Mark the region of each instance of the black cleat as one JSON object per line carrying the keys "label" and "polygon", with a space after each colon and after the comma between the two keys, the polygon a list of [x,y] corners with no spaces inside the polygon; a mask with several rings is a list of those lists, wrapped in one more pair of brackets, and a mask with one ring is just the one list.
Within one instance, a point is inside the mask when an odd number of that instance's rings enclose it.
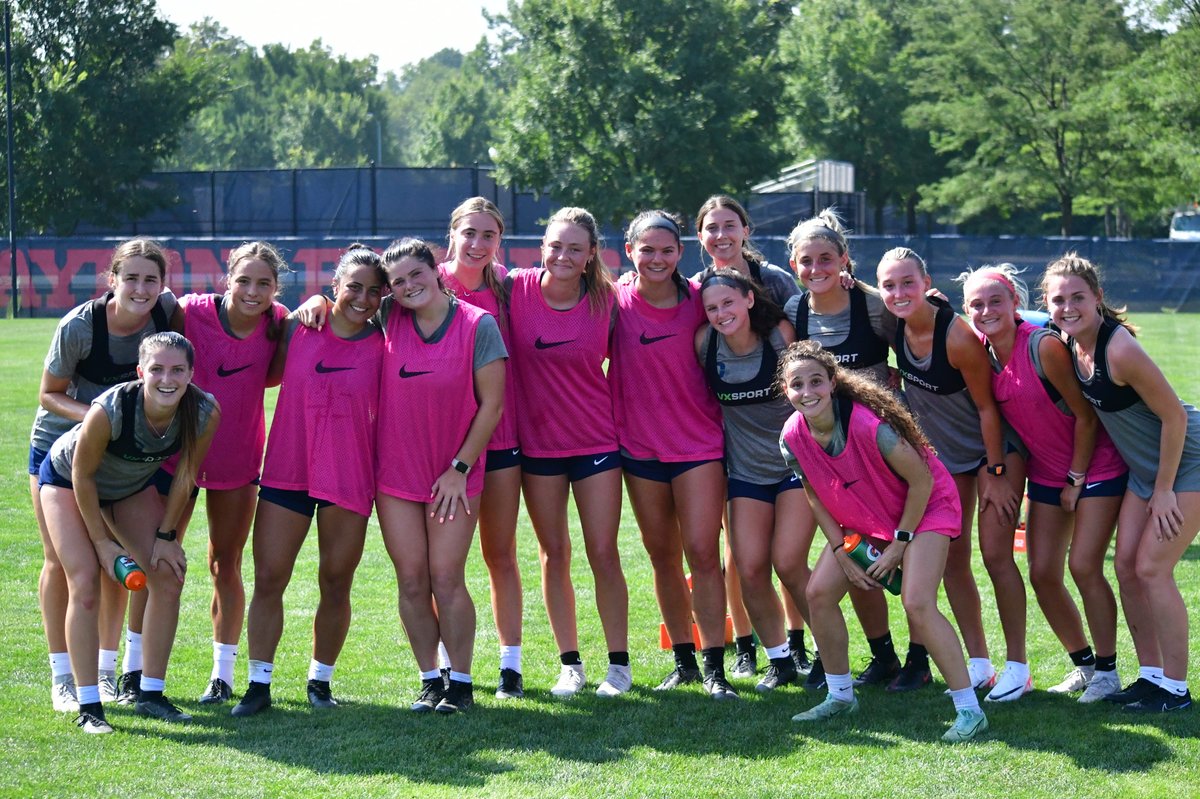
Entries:
{"label": "black cleat", "polygon": [[797,682],[799,676],[791,656],[771,660],[765,674],[754,688],[758,693],[768,693],[779,687]]}
{"label": "black cleat", "polygon": [[121,674],[117,681],[117,702],[121,705],[136,705],[140,696],[140,685],[142,673],[140,669]]}
{"label": "black cleat", "polygon": [[220,704],[230,700],[232,697],[232,689],[230,685],[220,678],[213,678],[205,691],[198,700],[200,705]]}
{"label": "black cleat", "polygon": [[1121,690],[1104,697],[1104,701],[1122,705],[1135,703],[1148,696],[1152,696],[1158,687],[1155,683],[1147,679],[1139,677],[1138,679]]}
{"label": "black cleat", "polygon": [[438,677],[422,680],[422,688],[417,700],[411,704],[410,709],[414,712],[423,713],[432,712],[446,695],[446,689],[442,677]]}
{"label": "black cleat", "polygon": [[106,719],[101,702],[97,702],[80,706],[78,715],[73,722],[87,734],[103,734],[112,733],[113,729]]}
{"label": "black cleat", "polygon": [[311,706],[318,709],[327,709],[335,707],[339,704],[333,697],[331,691],[331,686],[329,681],[324,681],[312,679],[307,681],[307,697]]}
{"label": "black cleat", "polygon": [[521,673],[512,669],[505,668],[500,670],[498,687],[495,693],[496,699],[518,699],[524,697],[523,686],[523,678]]}
{"label": "black cleat", "polygon": [[815,691],[820,691],[826,687],[826,677],[824,668],[819,653],[814,656],[812,661],[810,670],[803,686],[806,690]]}
{"label": "black cleat", "polygon": [[727,679],[723,671],[715,671],[708,674],[703,677],[703,684],[704,688],[711,698],[718,701],[734,700],[741,699]]}
{"label": "black cleat", "polygon": [[931,683],[932,677],[929,663],[927,658],[914,659],[906,658],[905,664],[887,686],[886,691],[891,692],[909,692],[917,690]]}
{"label": "black cleat", "polygon": [[440,702],[434,708],[436,712],[443,714],[452,714],[465,711],[474,705],[473,694],[473,684],[455,680],[451,680],[449,686]]}
{"label": "black cleat", "polygon": [[1190,691],[1186,691],[1182,696],[1174,694],[1159,686],[1155,686],[1154,692],[1136,701],[1124,705],[1123,709],[1128,712],[1145,713],[1162,713],[1187,710],[1192,706]]}
{"label": "black cleat", "polygon": [[140,715],[156,718],[164,721],[177,723],[188,722],[192,720],[192,716],[177,707],[159,691],[142,691],[135,707],[135,712]]}
{"label": "black cleat", "polygon": [[654,690],[660,691],[673,689],[683,685],[694,683],[701,682],[701,674],[698,668],[688,668],[677,666],[674,670],[668,674]]}
{"label": "black cleat", "polygon": [[269,708],[272,703],[270,689],[270,684],[251,681],[239,703],[232,708],[231,715],[238,717],[246,717],[254,715]]}
{"label": "black cleat", "polygon": [[809,658],[807,650],[802,646],[791,650],[791,658],[799,675],[807,676],[810,672],[813,666],[812,662]]}
{"label": "black cleat", "polygon": [[872,657],[866,668],[855,677],[852,684],[856,688],[865,686],[882,685],[888,685],[898,676],[901,670],[901,664],[897,658],[886,664],[878,658]]}

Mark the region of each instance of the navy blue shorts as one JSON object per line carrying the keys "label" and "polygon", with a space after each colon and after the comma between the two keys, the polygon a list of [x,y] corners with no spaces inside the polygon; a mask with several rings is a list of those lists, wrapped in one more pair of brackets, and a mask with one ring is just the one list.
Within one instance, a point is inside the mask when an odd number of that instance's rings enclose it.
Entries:
{"label": "navy blue shorts", "polygon": [[665,462],[657,460],[641,460],[622,455],[621,459],[624,470],[632,476],[657,482],[668,483],[680,475],[694,468],[710,463],[723,463],[722,459],[715,459],[679,462]]}
{"label": "navy blue shorts", "polygon": [[[154,473],[149,482],[153,484],[159,494],[164,497],[168,496],[174,477],[173,475],[161,468]],[[191,499],[196,499],[199,494],[199,487],[194,485],[191,495]]]}
{"label": "navy blue shorts", "polygon": [[333,506],[334,502],[314,498],[305,491],[280,489],[267,486],[259,486],[259,498],[312,519],[317,509]]}
{"label": "navy blue shorts", "polygon": [[31,443],[29,451],[28,473],[33,476],[38,476],[42,462],[46,459],[48,452],[35,448]]}
{"label": "navy blue shorts", "polygon": [[[60,475],[53,467],[51,459],[47,458],[43,459],[39,467],[38,478],[38,486],[50,485],[74,491],[73,483],[67,478]],[[116,499],[99,499],[100,507],[110,507],[116,503],[133,496],[139,493],[147,487],[153,485],[157,475],[153,475],[140,487],[136,491]]]}
{"label": "navy blue shorts", "polygon": [[729,501],[735,498],[748,498],[771,504],[775,504],[777,496],[784,491],[799,489],[803,489],[803,481],[794,475],[775,484],[757,484],[728,477],[727,484],[727,497]]}
{"label": "navy blue shorts", "polygon": [[567,475],[569,482],[577,482],[600,473],[622,467],[619,451],[613,451],[594,454],[556,458],[540,458],[521,454],[521,469],[527,473],[540,476],[554,476]]}
{"label": "navy blue shorts", "polygon": [[521,449],[517,448],[487,449],[485,463],[485,472],[497,471],[522,465]]}
{"label": "navy blue shorts", "polygon": [[[1084,499],[1094,497],[1108,497],[1123,496],[1126,490],[1128,482],[1128,471],[1120,476],[1104,480],[1086,483],[1078,499]],[[1027,495],[1030,501],[1059,507],[1062,488],[1036,483],[1030,479],[1027,483]]]}

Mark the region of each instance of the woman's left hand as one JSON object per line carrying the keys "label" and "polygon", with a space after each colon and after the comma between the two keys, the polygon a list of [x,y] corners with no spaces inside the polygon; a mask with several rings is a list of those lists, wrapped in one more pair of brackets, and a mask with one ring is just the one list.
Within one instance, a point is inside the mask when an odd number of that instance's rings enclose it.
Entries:
{"label": "woman's left hand", "polygon": [[1147,506],[1147,512],[1152,529],[1158,541],[1169,541],[1180,535],[1184,518],[1178,506],[1175,492],[1171,490],[1155,490],[1150,499]]}
{"label": "woman's left hand", "polygon": [[179,541],[167,541],[156,537],[152,548],[149,565],[151,569],[157,571],[162,563],[168,564],[181,584],[184,582],[187,568],[186,555]]}
{"label": "woman's left hand", "polygon": [[892,578],[894,571],[900,565],[903,558],[904,550],[908,547],[906,542],[893,541],[882,552],[879,558],[866,569],[866,574],[881,584],[887,584]]}
{"label": "woman's left hand", "polygon": [[434,483],[432,491],[431,505],[433,506],[430,515],[438,517],[439,523],[444,523],[447,519],[453,521],[455,517],[455,503],[461,503],[463,510],[470,516],[470,511],[466,492],[467,476],[450,467]]}
{"label": "woman's left hand", "polygon": [[985,474],[980,478],[980,512],[984,511],[989,504],[993,507],[1005,523],[1016,524],[1020,508],[1020,498],[1004,476]]}

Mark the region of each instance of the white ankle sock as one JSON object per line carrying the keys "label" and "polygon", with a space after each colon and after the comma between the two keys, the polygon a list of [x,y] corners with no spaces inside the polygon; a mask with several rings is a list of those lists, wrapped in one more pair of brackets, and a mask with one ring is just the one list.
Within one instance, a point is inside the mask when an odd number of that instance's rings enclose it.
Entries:
{"label": "white ankle sock", "polygon": [[123,659],[122,672],[127,673],[133,671],[138,671],[142,670],[142,637],[141,633],[136,633],[130,630],[126,635],[126,646]]}
{"label": "white ankle sock", "polygon": [[826,677],[829,695],[841,701],[849,703],[854,699],[853,679],[849,671],[843,674],[831,674],[827,672]]}
{"label": "white ankle sock", "polygon": [[102,673],[114,674],[118,655],[117,650],[110,650],[100,649],[98,653],[98,670]]}
{"label": "white ankle sock", "polygon": [[326,682],[330,682],[334,669],[334,665],[328,665],[311,658],[308,674],[308,679]]}
{"label": "white ankle sock", "polygon": [[259,660],[250,659],[248,664],[249,668],[249,681],[254,682],[270,685],[272,680],[273,663]]}
{"label": "white ankle sock", "polygon": [[521,661],[522,649],[521,645],[511,646],[500,645],[500,661],[499,665],[500,669],[510,669],[521,674]]}
{"label": "white ankle sock", "polygon": [[783,643],[778,646],[765,648],[765,652],[769,660],[775,660],[786,657],[790,657],[791,650],[786,638]]}
{"label": "white ankle sock", "polygon": [[225,644],[213,641],[213,666],[210,679],[222,679],[227,685],[233,686],[234,669],[238,651],[237,644]]}

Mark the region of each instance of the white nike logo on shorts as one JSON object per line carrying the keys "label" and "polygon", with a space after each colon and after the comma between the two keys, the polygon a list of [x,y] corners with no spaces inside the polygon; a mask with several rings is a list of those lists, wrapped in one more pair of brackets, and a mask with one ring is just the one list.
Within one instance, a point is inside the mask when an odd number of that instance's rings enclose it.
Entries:
{"label": "white nike logo on shorts", "polygon": [[608,459],[609,456],[605,456],[603,457],[598,459],[594,459],[593,463],[595,464],[593,465],[599,465],[601,464]]}
{"label": "white nike logo on shorts", "polygon": [[1103,481],[1099,482],[1086,484],[1085,489],[1090,490],[1099,486],[1103,484]]}

